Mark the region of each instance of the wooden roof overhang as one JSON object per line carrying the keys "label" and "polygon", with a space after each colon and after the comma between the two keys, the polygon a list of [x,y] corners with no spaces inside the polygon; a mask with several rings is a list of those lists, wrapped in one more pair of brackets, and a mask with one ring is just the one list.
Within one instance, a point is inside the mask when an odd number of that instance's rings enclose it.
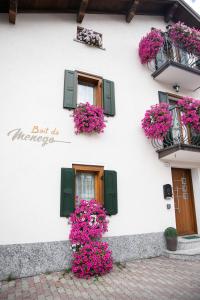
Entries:
{"label": "wooden roof overhang", "polygon": [[17,12],[22,13],[75,13],[77,22],[81,23],[86,13],[89,14],[115,14],[124,15],[126,22],[130,23],[135,15],[140,15],[163,16],[166,22],[172,21],[176,22],[181,21],[190,26],[200,28],[200,16],[183,0],[0,0],[0,13],[9,13],[9,21],[15,25]]}

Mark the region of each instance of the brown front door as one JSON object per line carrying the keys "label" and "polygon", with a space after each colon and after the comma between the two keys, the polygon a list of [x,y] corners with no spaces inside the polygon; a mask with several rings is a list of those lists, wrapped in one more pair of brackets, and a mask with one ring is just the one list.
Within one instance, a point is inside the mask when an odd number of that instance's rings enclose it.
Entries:
{"label": "brown front door", "polygon": [[177,231],[179,235],[187,235],[197,233],[196,222],[196,217],[195,213],[194,200],[191,175],[191,170],[187,169],[181,169],[173,168],[172,171],[173,188],[174,198],[175,211],[176,217],[176,225]]}

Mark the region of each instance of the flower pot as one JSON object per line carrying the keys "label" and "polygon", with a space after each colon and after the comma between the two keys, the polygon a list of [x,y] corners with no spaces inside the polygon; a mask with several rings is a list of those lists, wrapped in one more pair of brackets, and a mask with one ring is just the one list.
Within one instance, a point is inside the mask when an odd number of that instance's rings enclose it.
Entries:
{"label": "flower pot", "polygon": [[177,249],[177,241],[178,243],[177,237],[166,237],[166,242],[167,250],[174,251],[178,250]]}

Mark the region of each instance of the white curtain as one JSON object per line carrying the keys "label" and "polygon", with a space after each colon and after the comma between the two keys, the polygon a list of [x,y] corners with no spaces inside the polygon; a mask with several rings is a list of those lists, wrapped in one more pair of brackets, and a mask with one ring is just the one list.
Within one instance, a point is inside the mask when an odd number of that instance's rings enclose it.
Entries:
{"label": "white curtain", "polygon": [[79,83],[78,86],[78,103],[85,103],[87,102],[93,105],[94,103],[95,105],[94,100],[94,87],[92,86],[90,86]]}
{"label": "white curtain", "polygon": [[76,176],[76,203],[78,206],[81,199],[89,201],[95,198],[95,175],[92,173],[77,173]]}

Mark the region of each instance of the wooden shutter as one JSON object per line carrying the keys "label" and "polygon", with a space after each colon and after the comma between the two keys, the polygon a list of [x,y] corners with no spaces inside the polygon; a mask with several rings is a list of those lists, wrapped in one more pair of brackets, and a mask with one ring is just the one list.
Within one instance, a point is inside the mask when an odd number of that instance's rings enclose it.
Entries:
{"label": "wooden shutter", "polygon": [[[165,148],[173,145],[174,144],[173,139],[172,129],[170,129],[167,134],[163,141],[163,147]],[[159,99],[159,103],[165,103],[169,104],[169,99],[168,94],[164,92],[158,91]]]}
{"label": "wooden shutter", "polygon": [[159,103],[165,103],[169,104],[169,101],[168,94],[164,92],[158,91],[159,99]]}
{"label": "wooden shutter", "polygon": [[69,217],[72,212],[74,211],[75,207],[75,170],[71,168],[62,168],[61,171],[61,188],[60,207],[60,216],[63,217]]}
{"label": "wooden shutter", "polygon": [[105,171],[104,172],[104,207],[106,210],[108,215],[114,215],[118,213],[117,188],[117,175],[116,171],[111,171],[107,170]]}
{"label": "wooden shutter", "polygon": [[64,95],[63,104],[63,108],[72,109],[76,108],[77,104],[77,86],[78,82],[77,77],[77,72],[68,70],[65,70],[64,87]]}
{"label": "wooden shutter", "polygon": [[111,116],[114,116],[115,114],[115,95],[114,86],[114,82],[106,79],[103,79],[103,104],[104,114]]}

